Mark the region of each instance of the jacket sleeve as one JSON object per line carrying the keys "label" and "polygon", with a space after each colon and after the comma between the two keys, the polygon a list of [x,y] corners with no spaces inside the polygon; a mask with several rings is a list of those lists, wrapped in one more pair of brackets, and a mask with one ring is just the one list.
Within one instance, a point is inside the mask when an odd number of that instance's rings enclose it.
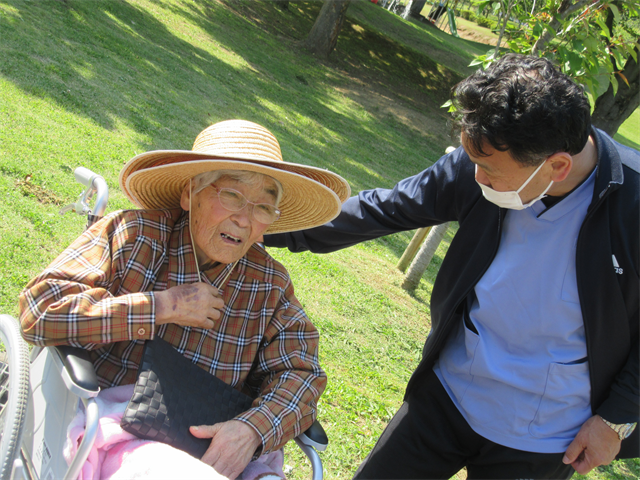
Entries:
{"label": "jacket sleeve", "polygon": [[640,417],[639,413],[640,403],[639,386],[640,382],[639,375],[639,361],[640,353],[637,339],[632,346],[628,361],[623,369],[616,377],[613,383],[607,400],[597,409],[597,413],[602,417],[610,422],[618,424],[625,423],[636,423],[640,421]]}
{"label": "jacket sleeve", "polygon": [[[141,293],[149,276],[132,258],[141,255],[149,260],[148,264],[161,263],[161,258],[154,259],[161,250],[145,244],[144,239],[138,235],[136,215],[119,214],[106,217],[86,231],[39,275],[28,283],[19,298],[21,327],[24,338],[30,343],[43,346],[64,344],[91,349],[98,345],[126,340],[150,338],[154,331],[154,300],[152,292]],[[122,278],[130,276],[125,286]]]}
{"label": "jacket sleeve", "polygon": [[279,449],[289,440],[301,434],[312,425],[317,415],[317,401],[326,387],[326,374],[319,365],[318,350],[319,333],[307,317],[294,295],[292,283],[289,281],[264,335],[263,342],[257,354],[254,365],[246,383],[250,390],[258,393],[252,408],[235,419],[249,424],[258,432],[262,440],[262,454]]}
{"label": "jacket sleeve", "polygon": [[[460,209],[465,204],[464,197],[476,194],[481,190],[475,185],[469,186],[469,180],[473,180],[473,166],[461,147],[454,152],[443,157],[431,167],[411,177],[401,180],[391,189],[378,188],[361,192],[344,203],[340,215],[330,222],[320,227],[303,231],[265,236],[265,245],[275,247],[286,247],[295,252],[309,250],[316,253],[326,253],[349,247],[358,243],[401,231],[411,230],[457,220],[461,213]],[[463,183],[459,179],[461,171],[466,174]]]}

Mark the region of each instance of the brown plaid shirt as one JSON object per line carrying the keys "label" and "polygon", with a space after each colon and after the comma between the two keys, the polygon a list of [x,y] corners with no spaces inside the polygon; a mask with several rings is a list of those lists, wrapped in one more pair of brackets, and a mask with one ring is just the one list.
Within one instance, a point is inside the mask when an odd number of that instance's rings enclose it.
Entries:
{"label": "brown plaid shirt", "polygon": [[318,361],[318,332],[309,320],[295,296],[293,286],[286,269],[255,244],[238,263],[221,292],[225,305],[222,317],[211,330],[169,324],[156,327],[154,291],[161,291],[177,285],[205,281],[215,286],[221,282],[231,265],[217,264],[198,276],[188,228],[188,215],[178,209],[153,211],[136,210],[116,212],[93,224],[41,274],[30,282],[20,295],[21,324],[24,338],[34,345],[71,345],[89,349],[102,387],[134,383],[144,342],[158,334],[194,363],[238,389],[256,398],[251,409],[236,418],[254,427],[262,437],[263,453],[277,449],[309,427],[316,417],[316,402],[326,386],[326,376]]}

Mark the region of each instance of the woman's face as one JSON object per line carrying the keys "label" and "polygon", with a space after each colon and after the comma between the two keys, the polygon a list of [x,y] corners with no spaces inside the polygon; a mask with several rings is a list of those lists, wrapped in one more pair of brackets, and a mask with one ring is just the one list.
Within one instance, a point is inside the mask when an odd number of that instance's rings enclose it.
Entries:
{"label": "woman's face", "polygon": [[206,187],[194,195],[190,204],[189,200],[190,186],[186,186],[181,198],[181,207],[185,210],[191,209],[191,229],[199,264],[203,265],[210,261],[230,264],[244,256],[253,243],[259,239],[270,225],[256,221],[252,213],[253,205],[249,203],[239,211],[230,211],[221,205],[216,188],[229,188],[240,192],[249,202],[275,205],[277,196],[277,188],[275,182],[267,176],[263,176],[256,184],[249,184],[225,177]]}

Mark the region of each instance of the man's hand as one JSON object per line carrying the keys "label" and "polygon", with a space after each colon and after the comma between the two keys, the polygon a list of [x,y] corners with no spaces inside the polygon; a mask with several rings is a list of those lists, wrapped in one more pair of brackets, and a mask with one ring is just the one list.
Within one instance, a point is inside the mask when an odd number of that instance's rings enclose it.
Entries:
{"label": "man's hand", "polygon": [[213,328],[215,320],[219,319],[221,315],[220,311],[224,306],[224,302],[219,296],[218,289],[205,283],[195,283],[176,286],[164,291],[154,292],[156,304],[156,326],[168,323],[174,323],[179,325],[197,327],[205,329]]}
{"label": "man's hand", "polygon": [[568,448],[563,459],[563,463],[572,465],[579,474],[584,475],[591,471],[594,468],[601,465],[607,465],[613,461],[620,450],[621,442],[618,437],[618,434],[605,424],[599,415],[595,415],[585,422],[582,426],[576,437]]}
{"label": "man's hand", "polygon": [[257,432],[250,426],[240,421],[232,420],[211,426],[190,426],[190,432],[198,438],[212,438],[211,444],[201,459],[205,463],[212,466],[216,471],[230,479],[235,479],[242,473],[261,444],[261,440]]}

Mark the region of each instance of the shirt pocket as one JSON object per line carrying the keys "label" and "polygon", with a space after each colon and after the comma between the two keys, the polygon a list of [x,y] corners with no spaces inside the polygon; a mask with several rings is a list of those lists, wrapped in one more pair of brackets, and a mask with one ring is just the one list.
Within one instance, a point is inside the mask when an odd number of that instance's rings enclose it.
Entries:
{"label": "shirt pocket", "polygon": [[578,363],[563,364],[559,363],[552,363],[549,367],[545,388],[536,414],[529,427],[529,431],[532,436],[539,438],[554,437],[567,435],[567,432],[575,432],[571,435],[576,434],[582,424],[591,416],[590,401],[590,382],[588,366],[586,359]]}
{"label": "shirt pocket", "polygon": [[460,322],[449,340],[441,352],[440,356],[439,367],[442,373],[444,380],[457,400],[462,404],[467,391],[473,380],[471,373],[471,369],[477,347],[479,343],[479,335],[468,329],[460,317]]}
{"label": "shirt pocket", "polygon": [[450,358],[451,362],[448,365],[448,372],[456,376],[457,390],[457,397],[461,405],[465,405],[466,394],[473,381],[472,369],[480,339],[479,335],[468,327],[465,321],[461,327],[464,337],[463,344],[455,350],[454,354]]}

